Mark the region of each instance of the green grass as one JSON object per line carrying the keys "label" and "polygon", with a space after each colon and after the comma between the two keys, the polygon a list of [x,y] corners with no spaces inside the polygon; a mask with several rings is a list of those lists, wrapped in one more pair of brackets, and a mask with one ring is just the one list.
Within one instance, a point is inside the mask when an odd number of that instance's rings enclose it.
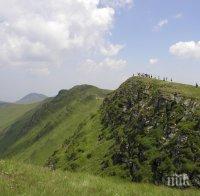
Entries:
{"label": "green grass", "polygon": [[24,115],[24,114],[38,105],[38,103],[34,104],[21,105],[15,104],[8,104],[4,106],[0,107],[0,132],[4,129],[6,128],[13,123],[20,117]]}
{"label": "green grass", "polygon": [[96,87],[85,85],[75,87],[68,91],[64,90],[60,92],[58,96],[46,103],[37,108],[33,114],[29,114],[24,117],[17,122],[12,125],[10,129],[8,129],[6,133],[2,138],[0,136],[0,157],[4,158],[6,157],[10,157],[27,162],[43,165],[52,153],[63,143],[65,139],[70,137],[75,131],[80,123],[89,116],[94,113],[96,113],[103,100],[104,96],[110,91],[98,89]]}
{"label": "green grass", "polygon": [[0,161],[0,195],[7,196],[14,195],[36,195],[34,196],[43,195],[56,195],[61,196],[68,195],[72,196],[81,195],[86,196],[101,195],[114,196],[118,195],[123,196],[161,196],[159,195],[168,196],[198,196],[200,193],[198,190],[193,189],[183,190],[171,189],[166,187],[150,185],[151,184],[139,184],[131,183],[117,179],[96,177],[88,174],[80,173],[76,173],[56,171],[51,171],[47,169],[35,166],[29,165],[24,165],[24,164],[11,161]]}
{"label": "green grass", "polygon": [[[129,96],[134,97],[137,86],[141,81],[145,87],[151,84],[155,84],[159,89],[169,95],[173,92],[184,92],[187,97],[191,96],[192,94],[187,93],[186,89],[192,88],[193,92],[198,96],[199,88],[198,91],[195,87],[172,83],[152,79],[135,77],[125,82],[119,89],[113,92],[110,96],[113,97],[110,102],[105,105],[108,106],[106,116],[111,115],[108,119],[109,124],[112,121],[118,127],[111,130],[109,126],[107,130],[102,124],[100,111],[96,113],[96,114],[82,122],[80,128],[75,131],[73,135],[66,139],[66,140],[52,155],[48,161],[48,165],[64,170],[82,172],[88,172],[92,174],[98,175],[121,176],[119,177],[130,179],[129,171],[126,166],[118,164],[113,164],[112,156],[115,151],[117,151],[117,141],[115,144],[115,136],[116,134],[118,139],[127,127],[122,129],[121,127],[123,123],[119,121],[125,116],[125,112],[120,111],[124,108],[117,105],[122,105],[127,101]],[[158,146],[155,145],[157,141],[162,142],[163,132],[162,128],[158,128],[151,131],[149,134],[145,133],[138,141],[143,148],[141,149],[149,148],[147,161],[159,157],[160,151],[158,150]],[[150,173],[152,167],[147,168],[148,163],[143,161],[140,162],[145,166],[142,168],[145,174],[141,174],[144,178],[144,182],[148,178],[147,173]],[[151,118],[150,116],[149,123],[153,119],[155,122],[161,119],[161,115],[156,116],[153,113]],[[138,115],[144,114],[140,119],[147,118],[149,110],[142,110]],[[193,142],[198,144],[197,137],[194,136],[195,140],[193,138],[189,137]],[[155,104],[151,103],[148,108],[152,107],[152,112]],[[135,87],[131,86],[131,82],[136,82]],[[132,107],[137,104],[136,100]],[[127,114],[128,118],[132,112]],[[199,97],[192,96],[195,99]],[[115,131],[115,135],[111,133]],[[192,146],[188,145],[189,149]],[[133,89],[132,95],[130,93]],[[117,117],[121,114],[120,118]],[[142,103],[146,105],[146,102]],[[149,96],[148,100],[151,99]],[[176,86],[178,90],[174,87]],[[189,122],[191,122],[190,118]]]}
{"label": "green grass", "polygon": [[[108,102],[107,114],[111,113],[108,120],[112,125],[117,125],[115,129],[106,128],[102,123],[102,113],[103,107],[99,110],[105,97],[110,91],[99,89],[95,87],[86,85],[75,87],[68,91],[63,90],[54,98],[48,101],[20,118],[8,129],[4,135],[0,135],[0,158],[11,158],[15,160],[42,166],[46,163],[50,166],[55,163],[55,168],[68,171],[83,172],[87,172],[90,174],[73,173],[51,172],[46,169],[27,165],[22,165],[12,162],[2,162],[2,168],[13,168],[10,174],[0,174],[3,179],[3,193],[12,193],[4,181],[9,180],[17,182],[10,185],[15,193],[21,194],[24,190],[25,195],[44,195],[54,193],[60,195],[65,195],[69,192],[72,196],[77,194],[88,195],[160,195],[164,192],[167,195],[194,195],[198,192],[194,190],[183,191],[176,190],[144,184],[133,184],[118,180],[119,177],[131,180],[126,166],[117,163],[113,164],[113,158],[118,149],[118,143],[114,139],[119,133],[119,137],[123,136],[122,122],[129,119],[132,112],[124,114],[123,107],[129,100],[134,99],[138,89],[142,94],[151,87],[149,91],[150,96],[158,96],[154,92],[154,87],[168,96],[173,96],[173,93],[179,93],[185,102],[185,97],[191,99],[200,99],[200,88],[196,88],[192,86],[160,81],[152,79],[135,77],[130,79],[108,97],[104,103]],[[158,141],[162,142],[160,132],[164,133],[161,129],[153,131],[146,138],[147,132],[141,137],[136,138],[141,146],[140,152],[144,147],[147,148],[148,161],[158,156],[154,143]],[[153,111],[155,104],[152,98],[150,103],[144,99],[143,102],[135,100],[132,108],[142,103],[145,107],[141,107],[140,112],[136,115],[141,115],[141,119],[146,119],[149,107]],[[144,178],[143,182],[149,182],[152,177],[147,175],[151,169],[147,162],[141,161],[141,168],[143,173],[138,174]],[[180,124],[181,129],[187,129],[192,127],[191,119],[195,120],[199,116],[196,113],[192,115],[188,124]],[[192,132],[189,138],[199,148],[198,138]],[[117,179],[111,178],[94,177],[89,175],[114,176]],[[183,111],[178,107],[172,111],[177,115]],[[163,120],[161,115],[157,115],[155,121]],[[187,107],[188,115],[192,114],[190,107]],[[165,114],[165,109],[161,108],[161,114]],[[155,115],[151,116],[150,120],[154,119]],[[187,147],[191,147],[190,143]],[[194,156],[198,156],[198,152]]]}
{"label": "green grass", "polygon": [[99,141],[99,136],[103,128],[101,124],[100,119],[99,113],[96,114],[89,117],[84,121],[81,124],[71,137],[68,138],[56,151],[50,158],[47,165],[51,165],[56,159],[56,166],[55,164],[56,169],[60,169],[70,171],[87,172],[96,175],[106,175],[102,171],[101,166],[101,162],[103,161],[105,154],[108,150],[112,143],[113,142],[102,140],[104,141]]}
{"label": "green grass", "polygon": [[[42,130],[43,126],[37,126],[27,135],[21,139],[16,142],[9,150],[16,159],[23,160],[27,162],[29,162],[43,165],[48,158],[53,152],[56,149],[62,144],[64,140],[72,135],[77,128],[80,121],[81,122],[82,121],[93,112],[97,112],[96,111],[99,106],[100,102],[95,100],[93,100],[93,101],[87,104],[76,104],[76,111],[72,111],[74,112],[69,116],[64,119],[54,128],[47,134],[42,137],[34,142],[32,145],[26,145],[30,142],[31,144],[32,142]],[[42,123],[46,124],[49,122],[55,121],[55,119],[51,120],[48,117],[48,120],[46,120]],[[19,149],[19,153],[15,153],[17,149]],[[25,146],[29,147],[25,149],[24,146]]]}
{"label": "green grass", "polygon": [[[200,87],[198,88],[194,87],[196,86],[185,84],[177,83],[173,82],[169,82],[160,80],[147,78],[139,77],[134,77],[134,80],[136,80],[147,83],[148,84],[154,84],[159,85],[159,87],[162,91],[162,92],[166,94],[173,93],[178,93],[187,98],[200,99]],[[133,80],[133,78],[128,79],[131,80]]]}

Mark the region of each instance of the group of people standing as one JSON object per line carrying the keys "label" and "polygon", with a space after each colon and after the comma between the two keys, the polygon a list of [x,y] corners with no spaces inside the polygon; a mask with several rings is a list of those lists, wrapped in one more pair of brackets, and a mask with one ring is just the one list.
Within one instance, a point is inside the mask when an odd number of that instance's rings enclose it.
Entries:
{"label": "group of people standing", "polygon": [[[142,77],[148,78],[152,78],[160,80],[160,79],[159,75],[158,77],[155,77],[152,75],[144,73],[137,73],[137,76]],[[169,78],[165,77],[164,76],[163,81],[168,81],[168,79]],[[170,81],[173,82],[173,81],[172,77]],[[134,74],[133,75],[134,77]]]}
{"label": "group of people standing", "polygon": [[[137,73],[137,76],[147,78],[152,78],[160,80],[160,79],[159,75],[158,77],[155,77],[152,75],[144,73]],[[163,81],[168,81],[168,79],[169,78],[165,77],[164,76]],[[196,83],[195,86],[197,89],[199,87],[198,83]],[[173,80],[171,77],[170,81],[173,82]],[[133,76],[135,76],[134,73]]]}

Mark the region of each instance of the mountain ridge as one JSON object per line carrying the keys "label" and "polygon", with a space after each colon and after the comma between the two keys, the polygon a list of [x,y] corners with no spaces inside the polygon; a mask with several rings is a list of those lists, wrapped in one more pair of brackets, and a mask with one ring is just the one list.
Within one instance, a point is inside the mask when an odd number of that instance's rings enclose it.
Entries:
{"label": "mountain ridge", "polygon": [[140,77],[132,77],[125,82],[115,91],[111,93],[105,98],[103,103],[99,112],[86,121],[81,123],[80,126],[72,136],[65,141],[61,147],[54,152],[47,162],[46,165],[53,169],[59,169],[80,172],[89,172],[96,175],[106,175],[119,177],[138,182],[149,182],[159,184],[164,184],[163,180],[167,176],[176,173],[187,173],[194,186],[196,186],[195,179],[199,171],[199,161],[198,156],[200,153],[199,149],[200,142],[200,138],[198,134],[200,130],[200,104],[199,97],[200,89],[196,89],[195,87]]}
{"label": "mountain ridge", "polygon": [[[32,159],[35,163],[40,162],[40,164],[44,164],[45,160],[50,156],[56,146],[60,145],[67,136],[74,133],[73,132],[77,127],[80,122],[89,116],[89,115],[97,110],[102,102],[102,100],[97,97],[104,97],[111,91],[100,89],[96,87],[89,85],[83,85],[77,86],[69,90],[61,90],[56,97],[50,99],[41,104],[33,110],[28,113],[12,125],[10,127],[5,133],[4,135],[0,136],[0,157],[10,156],[20,157],[24,160],[28,160]],[[33,158],[36,156],[38,158]]]}
{"label": "mountain ridge", "polygon": [[27,114],[15,123],[6,131],[4,135],[0,135],[0,158],[12,158],[22,161],[46,166],[54,170],[57,169],[81,172],[87,172],[96,175],[119,177],[130,181],[162,184],[163,177],[176,173],[185,172],[192,180],[199,171],[199,158],[198,160],[200,139],[198,133],[200,126],[200,89],[192,86],[163,81],[142,77],[132,77],[126,81],[116,91],[103,90],[90,85],[86,85],[76,86],[69,90],[61,90],[56,97],[48,100]]}

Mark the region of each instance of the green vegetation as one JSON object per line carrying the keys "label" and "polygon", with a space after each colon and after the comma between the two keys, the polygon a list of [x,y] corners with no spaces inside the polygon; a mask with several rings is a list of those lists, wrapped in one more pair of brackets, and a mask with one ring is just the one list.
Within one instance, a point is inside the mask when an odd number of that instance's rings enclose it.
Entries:
{"label": "green vegetation", "polygon": [[4,129],[6,128],[13,123],[20,117],[24,115],[24,114],[32,109],[38,105],[38,103],[36,104],[21,105],[15,104],[11,104],[10,103],[0,106],[0,132]]}
{"label": "green vegetation", "polygon": [[[115,194],[117,190],[119,195],[134,194],[146,194],[147,189],[151,195],[159,194],[161,189],[170,195],[171,191],[175,194],[198,193],[192,190],[182,191],[167,189],[160,186],[158,192],[155,191],[156,187],[152,185],[138,184],[128,184],[127,181],[146,183],[150,183],[163,184],[163,178],[176,173],[179,174],[187,173],[194,187],[199,185],[193,180],[200,172],[200,99],[200,88],[196,88],[192,86],[139,77],[132,77],[120,86],[115,92],[99,89],[93,86],[85,85],[77,86],[69,90],[63,90],[54,98],[49,100],[30,111],[21,117],[0,135],[0,158],[11,158],[15,160],[48,167],[52,170],[64,170],[75,181],[87,177],[94,180],[94,184],[86,186],[85,192],[78,187],[73,189],[76,195],[80,191],[85,194],[90,194],[89,190],[94,189],[94,193],[99,194]],[[59,171],[52,172],[34,167],[37,169],[55,176],[67,175]],[[114,180],[115,179],[119,189],[109,189],[109,187],[116,187]],[[73,194],[71,187],[67,187],[66,190]],[[96,183],[94,179],[100,179],[100,184]],[[93,177],[88,175],[97,175],[103,178]],[[29,179],[29,174],[22,179]],[[70,172],[76,172],[73,177]],[[52,186],[52,183],[43,186]],[[36,183],[35,184],[40,189],[40,185]],[[59,191],[64,191],[64,186]],[[90,173],[83,175],[82,172]],[[109,176],[116,178],[106,178]],[[23,166],[26,168],[32,166]],[[38,175],[34,178],[40,178]],[[19,190],[26,189],[25,187]]]}
{"label": "green vegetation", "polygon": [[[192,184],[198,186],[193,179],[200,173],[200,137],[199,133],[200,129],[200,103],[198,97],[200,90],[194,87],[191,91],[186,90],[192,88],[184,85],[179,85],[179,90],[177,90],[178,84],[171,84],[155,80],[143,78],[131,78],[126,82],[116,91],[106,98],[102,107],[102,121],[106,128],[110,129],[110,137],[114,144],[112,148],[110,148],[105,161],[107,171],[114,166],[123,168],[124,173],[122,177],[129,178],[133,181],[140,182],[149,182],[164,183],[162,179],[175,173],[181,174],[185,173],[189,175]],[[113,175],[121,175],[121,170],[120,173],[116,170]],[[184,91],[183,95],[180,91]],[[192,94],[196,96],[191,97]]]}
{"label": "green vegetation", "polygon": [[188,195],[195,196],[199,195],[199,191],[193,189],[183,190],[170,189],[165,187],[160,187],[152,185],[144,184],[135,184],[123,181],[118,179],[97,177],[82,173],[75,173],[56,171],[52,172],[47,169],[30,165],[24,165],[24,164],[11,161],[0,161],[0,194],[5,196],[10,195],[64,195],[81,195],[86,196],[101,195],[110,196],[114,195],[127,196],[146,196],[144,195],[153,196],[161,195],[166,196],[184,196]]}
{"label": "green vegetation", "polygon": [[[121,85],[119,89],[115,91],[105,98],[101,110],[80,124],[74,134],[64,142],[62,146],[54,152],[47,162],[48,166],[54,169],[61,168],[59,169],[82,172],[86,171],[93,174],[115,176],[137,182],[163,183],[163,178],[174,173],[185,173],[189,175],[190,179],[195,179],[196,175],[200,173],[199,169],[200,141],[199,132],[200,118],[199,114],[200,104],[197,97],[191,98],[184,90],[184,95],[174,89],[174,85],[178,85],[172,83],[172,88],[169,90],[169,84],[164,82],[150,79],[134,77]],[[180,85],[180,90],[188,87],[184,85]],[[196,94],[198,94],[195,87],[193,87]]]}
{"label": "green vegetation", "polygon": [[[135,80],[140,81],[146,84],[147,85],[152,84],[159,85],[159,89],[163,92],[162,93],[168,95],[172,93],[177,93],[184,97],[189,98],[196,99],[200,99],[200,88],[196,88],[196,87],[191,85],[178,83],[162,81],[162,80],[153,79],[140,77],[134,77],[134,81]],[[133,78],[130,78],[127,82],[133,79]]]}
{"label": "green vegetation", "polygon": [[[112,143],[111,141],[101,140],[101,133],[103,129],[101,123],[99,114],[94,114],[96,115],[92,115],[79,124],[79,126],[72,136],[67,139],[66,140],[59,149],[57,149],[49,159],[46,164],[48,166],[53,169],[60,169],[70,171],[83,172],[87,172],[91,173],[95,175],[103,175],[101,163],[103,160],[105,155]],[[109,174],[104,173],[107,175]]]}
{"label": "green vegetation", "polygon": [[4,158],[6,157],[10,157],[32,163],[43,165],[51,154],[63,143],[65,139],[71,136],[77,128],[80,122],[82,121],[92,114],[96,112],[101,104],[103,99],[109,91],[99,89],[95,87],[87,85],[84,85],[75,87],[70,90],[63,90],[59,92],[58,96],[51,100],[51,99],[47,101],[40,106],[23,117],[11,126],[1,138],[0,136],[0,157]]}

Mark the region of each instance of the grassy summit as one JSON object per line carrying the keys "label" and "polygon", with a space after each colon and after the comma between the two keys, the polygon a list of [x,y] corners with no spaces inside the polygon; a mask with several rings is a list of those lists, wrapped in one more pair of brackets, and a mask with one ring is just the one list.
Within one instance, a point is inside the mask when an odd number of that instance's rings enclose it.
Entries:
{"label": "grassy summit", "polygon": [[136,81],[141,81],[147,84],[154,84],[159,86],[159,88],[162,92],[167,94],[172,93],[179,93],[183,96],[187,97],[188,98],[193,98],[200,99],[200,87],[198,88],[194,87],[196,86],[185,84],[177,83],[165,81],[160,80],[156,79],[141,77],[133,77],[129,79],[129,81],[134,79]]}

